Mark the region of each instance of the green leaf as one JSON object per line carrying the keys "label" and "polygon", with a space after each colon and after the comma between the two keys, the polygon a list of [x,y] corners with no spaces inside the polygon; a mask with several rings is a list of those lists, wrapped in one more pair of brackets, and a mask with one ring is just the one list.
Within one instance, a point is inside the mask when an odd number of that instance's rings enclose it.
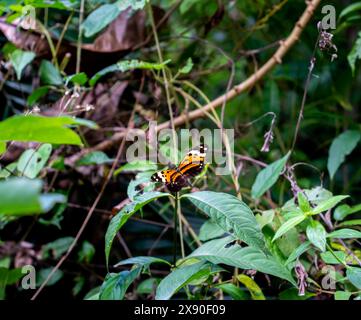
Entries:
{"label": "green leaf", "polygon": [[316,207],[312,209],[312,215],[315,215],[326,211],[333,208],[335,206],[341,201],[350,196],[347,195],[341,195],[337,196],[334,196],[330,198],[319,203]]}
{"label": "green leaf", "polygon": [[81,27],[84,31],[85,37],[90,37],[94,35],[103,29],[118,17],[121,12],[116,4],[105,4],[90,13],[84,21]]}
{"label": "green leaf", "polygon": [[164,61],[163,63],[155,63],[147,62],[136,60],[122,60],[124,61],[119,61],[118,63],[111,65],[103,69],[98,72],[89,80],[89,85],[94,86],[101,77],[109,73],[118,71],[121,72],[125,72],[130,70],[139,69],[156,70],[160,70],[164,68],[166,64],[168,64],[171,60]]}
{"label": "green leaf", "polygon": [[333,216],[335,220],[340,221],[341,221],[349,215],[361,211],[361,204],[351,207],[349,205],[345,204],[337,207],[334,211]]}
{"label": "green leaf", "polygon": [[179,73],[183,74],[187,74],[191,71],[193,67],[193,63],[192,58],[188,58],[185,66],[182,67],[179,71]]}
{"label": "green leaf", "polygon": [[0,267],[0,300],[3,300],[5,297],[5,287],[8,285],[14,284],[18,281],[23,277],[23,275],[20,268],[13,269],[9,270],[9,269],[4,267]]}
{"label": "green leaf", "polygon": [[224,264],[246,270],[255,270],[272,275],[287,280],[293,284],[296,284],[289,270],[269,253],[265,253],[261,250],[255,247],[242,247],[235,243],[233,237],[227,237],[225,238],[209,241],[198,248],[190,255],[186,258],[196,258],[203,259],[215,264]]}
{"label": "green leaf", "polygon": [[0,155],[4,153],[6,150],[6,142],[0,141]]}
{"label": "green leaf", "polygon": [[135,161],[128,163],[127,163],[119,168],[114,172],[114,176],[116,176],[122,172],[136,172],[153,171],[157,170],[157,166],[154,162],[147,160],[137,160],[139,161]]}
{"label": "green leaf", "polygon": [[310,210],[311,212],[311,208],[310,204],[308,200],[303,193],[304,192],[298,192],[297,196],[298,200],[299,207],[304,213],[308,213]]}
{"label": "green leaf", "polygon": [[251,194],[254,199],[259,198],[276,183],[283,169],[286,164],[290,154],[289,151],[284,157],[274,162],[263,169],[259,172],[254,183],[252,187]]}
{"label": "green leaf", "polygon": [[178,268],[173,271],[161,281],[156,291],[155,300],[168,300],[178,291],[189,283],[197,279],[202,278],[206,275],[209,275],[211,270],[211,265],[202,261],[197,263]]}
{"label": "green leaf", "polygon": [[63,79],[59,71],[50,61],[44,60],[41,63],[40,67],[39,72],[40,79],[43,84],[49,85],[53,85],[57,86],[63,84]]}
{"label": "green leaf", "polygon": [[334,295],[335,300],[349,300],[349,298],[350,298],[352,294],[351,292],[343,291],[336,291]]}
{"label": "green leaf", "polygon": [[89,264],[92,260],[96,251],[94,246],[89,242],[85,240],[86,241],[83,241],[82,245],[78,253],[78,262],[84,262]]}
{"label": "green leaf", "polygon": [[149,294],[153,293],[155,289],[159,284],[161,280],[158,278],[149,278],[139,283],[139,284],[136,289],[137,293],[140,294]]}
{"label": "green leaf", "polygon": [[109,256],[113,241],[117,233],[130,217],[144,206],[150,202],[162,197],[171,196],[167,193],[154,192],[150,192],[142,195],[136,198],[136,200],[129,204],[123,207],[123,209],[115,216],[111,220],[105,235],[105,248],[106,264],[108,265],[109,260]]}
{"label": "green leaf", "polygon": [[225,232],[225,231],[216,224],[210,219],[211,220],[207,220],[201,227],[199,232],[199,236],[198,236],[201,241],[206,241],[223,236]]}
{"label": "green leaf", "polygon": [[249,295],[245,291],[238,287],[233,284],[229,283],[221,283],[223,284],[216,285],[214,288],[220,289],[226,293],[226,294],[230,295],[233,300],[249,300]]}
{"label": "green leaf", "polygon": [[15,115],[1,122],[0,123],[0,141],[9,141],[36,142],[58,144],[67,144],[82,145],[80,138],[75,132],[71,130],[68,126],[73,125],[84,125],[91,126],[91,128],[97,128],[94,123],[80,119],[65,116],[61,117],[48,117],[33,115]]}
{"label": "green leaf", "polygon": [[180,11],[182,15],[189,11],[193,5],[197,3],[199,1],[197,0],[183,0],[181,3],[180,7]]}
{"label": "green leaf", "polygon": [[351,267],[349,267],[346,272],[346,275],[348,279],[357,289],[361,290],[361,268]]}
{"label": "green leaf", "polygon": [[[50,268],[41,269],[41,270],[37,272],[36,286],[39,287],[40,287],[45,280],[46,280],[49,275],[53,270],[53,267],[48,267]],[[47,283],[46,286],[51,286],[57,283],[62,278],[64,274],[62,270],[57,269],[53,275]]]}
{"label": "green leaf", "polygon": [[23,152],[18,161],[17,165],[17,169],[22,175],[31,179],[35,178],[40,172],[44,167],[50,156],[52,149],[51,144],[44,144],[39,147],[39,150],[29,149]]}
{"label": "green leaf", "polygon": [[336,137],[333,141],[329,150],[329,154],[327,166],[331,179],[333,179],[335,174],[340,166],[345,160],[345,157],[351,153],[354,149],[359,141],[361,137],[361,133],[358,131],[354,131],[348,130]]}
{"label": "green leaf", "polygon": [[292,218],[288,220],[283,224],[281,226],[277,231],[272,240],[272,242],[279,238],[287,232],[299,224],[306,219],[307,216],[305,215],[299,215],[297,216]]}
{"label": "green leaf", "polygon": [[339,224],[339,226],[350,226],[361,225],[361,219],[355,219],[351,220],[345,221]]}
{"label": "green leaf", "polygon": [[74,74],[69,76],[65,78],[65,85],[68,85],[69,82],[72,82],[74,84],[83,85],[88,81],[88,77],[87,76],[84,72],[79,72],[81,73]]}
{"label": "green leaf", "polygon": [[23,51],[19,49],[17,49],[10,53],[10,60],[15,70],[17,76],[17,80],[20,80],[23,71],[28,64],[32,62],[35,57],[36,56],[34,52],[27,51]]}
{"label": "green leaf", "polygon": [[361,238],[361,232],[356,230],[350,229],[340,229],[335,231],[334,231],[327,235],[327,237],[331,238],[348,239],[354,239]]}
{"label": "green leaf", "polygon": [[250,245],[263,249],[265,248],[265,244],[263,235],[254,215],[247,205],[234,196],[229,194],[207,191],[201,191],[183,195],[181,198],[187,198],[199,209],[212,219],[212,221],[220,227],[226,232],[233,234],[239,239]]}
{"label": "green leaf", "polygon": [[345,252],[341,251],[333,251],[335,252],[325,251],[327,252],[322,252],[320,255],[323,261],[327,264],[337,264],[335,265],[342,263],[339,261],[342,261],[344,263],[346,263],[346,256]]}
{"label": "green leaf", "polygon": [[78,166],[99,165],[113,162],[113,160],[108,157],[104,152],[98,151],[94,151],[85,155],[79,159],[76,163],[77,167]]}
{"label": "green leaf", "polygon": [[342,10],[339,16],[339,20],[340,20],[351,13],[355,12],[356,11],[360,11],[361,9],[361,2],[358,2],[351,4],[347,6],[347,7]]}
{"label": "green leaf", "polygon": [[139,257],[134,257],[123,260],[117,263],[114,267],[119,267],[117,266],[131,264],[138,266],[136,267],[142,267],[144,268],[149,267],[150,264],[157,263],[166,264],[170,266],[172,265],[167,261],[166,260],[154,257],[146,256],[137,256]]}
{"label": "green leaf", "polygon": [[45,245],[43,245],[41,250],[42,252],[42,259],[46,259],[51,257],[55,259],[59,259],[69,248],[75,239],[72,237],[62,237],[64,238],[59,238],[56,240]]}
{"label": "green leaf", "polygon": [[311,247],[311,242],[307,241],[303,243],[292,252],[289,256],[285,263],[285,265],[287,265],[296,260],[304,253],[310,249]]}
{"label": "green leaf", "polygon": [[306,291],[304,295],[300,296],[297,288],[289,288],[279,293],[279,299],[282,300],[306,300],[316,295],[317,294],[307,292]]}
{"label": "green leaf", "polygon": [[359,32],[358,35],[357,39],[351,51],[347,57],[348,61],[352,71],[352,75],[354,76],[355,75],[356,65],[356,61],[360,59],[361,59],[361,32]]}
{"label": "green leaf", "polygon": [[318,221],[314,220],[310,220],[312,221],[308,224],[306,231],[307,236],[311,243],[322,251],[322,252],[326,250],[326,237],[327,233],[325,229],[322,224]]}
{"label": "green leaf", "polygon": [[27,99],[27,103],[29,106],[33,106],[37,101],[48,93],[49,89],[49,87],[47,86],[41,86],[36,89],[29,95]]}
{"label": "green leaf", "polygon": [[263,229],[266,225],[271,224],[275,216],[275,211],[273,210],[265,210],[267,211],[263,211],[262,214],[257,214],[255,217],[257,221],[260,226],[261,229]]}
{"label": "green leaf", "polygon": [[126,270],[119,273],[108,273],[101,287],[99,297],[100,300],[122,300],[128,288],[131,284],[140,274],[141,268],[136,268],[130,271]]}
{"label": "green leaf", "polygon": [[[41,195],[42,184],[42,180],[30,180],[26,178],[10,178],[5,181],[0,181],[0,214],[13,215],[22,215],[43,213],[51,209],[45,202],[47,198],[41,198],[47,195]],[[62,195],[56,195],[55,202],[65,202],[66,198]]]}
{"label": "green leaf", "polygon": [[237,276],[237,280],[247,287],[245,288],[247,288],[251,294],[253,300],[266,300],[261,289],[255,281],[247,275],[242,274]]}
{"label": "green leaf", "polygon": [[90,37],[94,35],[102,30],[118,17],[119,14],[130,7],[134,10],[138,10],[143,8],[148,0],[121,0],[111,4],[105,4],[90,13],[84,21],[81,27],[84,31],[85,37]]}

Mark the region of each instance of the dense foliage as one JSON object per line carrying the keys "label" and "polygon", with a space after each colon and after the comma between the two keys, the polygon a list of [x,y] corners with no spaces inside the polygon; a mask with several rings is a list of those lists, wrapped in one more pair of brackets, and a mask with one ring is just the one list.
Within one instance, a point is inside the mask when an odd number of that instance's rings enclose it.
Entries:
{"label": "dense foliage", "polygon": [[[361,210],[360,125],[361,77],[358,61],[361,57],[361,2],[346,0],[341,1],[265,0],[87,0],[0,0],[0,58],[0,299],[138,299],[296,299],[361,299]],[[168,192],[167,187],[150,180],[153,174],[165,167],[148,159],[130,162],[125,157],[130,143],[124,137],[133,129],[148,130],[150,121],[157,121],[162,128],[235,129],[234,151],[224,150],[232,160],[230,175],[218,175],[211,161],[203,171],[179,192]],[[335,29],[326,30],[321,22],[327,16],[332,22],[332,11],[323,9],[327,6],[335,9]],[[158,148],[176,164],[174,149],[161,143]],[[36,285],[30,289],[23,286],[31,281],[29,265],[35,267]],[[273,65],[263,73],[258,73],[267,62]],[[232,91],[231,99],[221,96]],[[274,53],[284,49],[282,56]]]}

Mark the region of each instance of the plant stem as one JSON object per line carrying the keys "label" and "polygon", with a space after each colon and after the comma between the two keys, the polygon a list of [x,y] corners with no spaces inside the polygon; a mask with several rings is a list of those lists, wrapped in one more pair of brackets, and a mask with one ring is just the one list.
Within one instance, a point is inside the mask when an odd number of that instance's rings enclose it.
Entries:
{"label": "plant stem", "polygon": [[179,226],[179,236],[180,240],[181,250],[182,259],[186,258],[185,257],[185,253],[183,237],[182,217],[180,202],[180,200],[178,196],[178,191],[177,194],[175,201],[176,199],[177,215]]}
{"label": "plant stem", "polygon": [[177,227],[178,205],[178,200],[179,202],[178,196],[178,192],[176,192],[175,195],[174,215],[174,227],[173,240],[174,250],[173,265],[176,266],[177,256]]}
{"label": "plant stem", "polygon": [[84,14],[84,0],[81,0],[80,6],[79,19],[78,40],[77,38],[77,50],[76,69],[76,73],[79,73],[80,71],[81,59],[81,52],[82,34],[82,25]]}

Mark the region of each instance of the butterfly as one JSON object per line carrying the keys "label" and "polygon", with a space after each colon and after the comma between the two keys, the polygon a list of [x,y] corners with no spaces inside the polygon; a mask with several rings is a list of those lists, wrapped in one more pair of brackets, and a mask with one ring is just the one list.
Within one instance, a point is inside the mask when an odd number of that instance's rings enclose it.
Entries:
{"label": "butterfly", "polygon": [[164,170],[157,172],[151,176],[151,180],[156,182],[160,182],[164,183],[169,191],[173,192],[177,192],[187,185],[190,185],[188,179],[197,175],[202,171],[204,167],[207,148],[204,144],[199,145],[199,150],[196,149],[190,150],[177,167]]}

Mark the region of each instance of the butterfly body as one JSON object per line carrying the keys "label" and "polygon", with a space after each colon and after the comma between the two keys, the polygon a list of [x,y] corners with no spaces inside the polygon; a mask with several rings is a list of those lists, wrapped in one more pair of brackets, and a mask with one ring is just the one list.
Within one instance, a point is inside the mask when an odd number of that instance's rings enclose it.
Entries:
{"label": "butterfly body", "polygon": [[199,150],[193,150],[189,151],[185,157],[177,167],[170,169],[159,171],[152,175],[151,180],[157,182],[161,182],[165,184],[169,191],[173,192],[177,192],[190,183],[189,183],[188,179],[197,175],[203,170],[205,162],[206,152],[207,148],[201,143]]}

